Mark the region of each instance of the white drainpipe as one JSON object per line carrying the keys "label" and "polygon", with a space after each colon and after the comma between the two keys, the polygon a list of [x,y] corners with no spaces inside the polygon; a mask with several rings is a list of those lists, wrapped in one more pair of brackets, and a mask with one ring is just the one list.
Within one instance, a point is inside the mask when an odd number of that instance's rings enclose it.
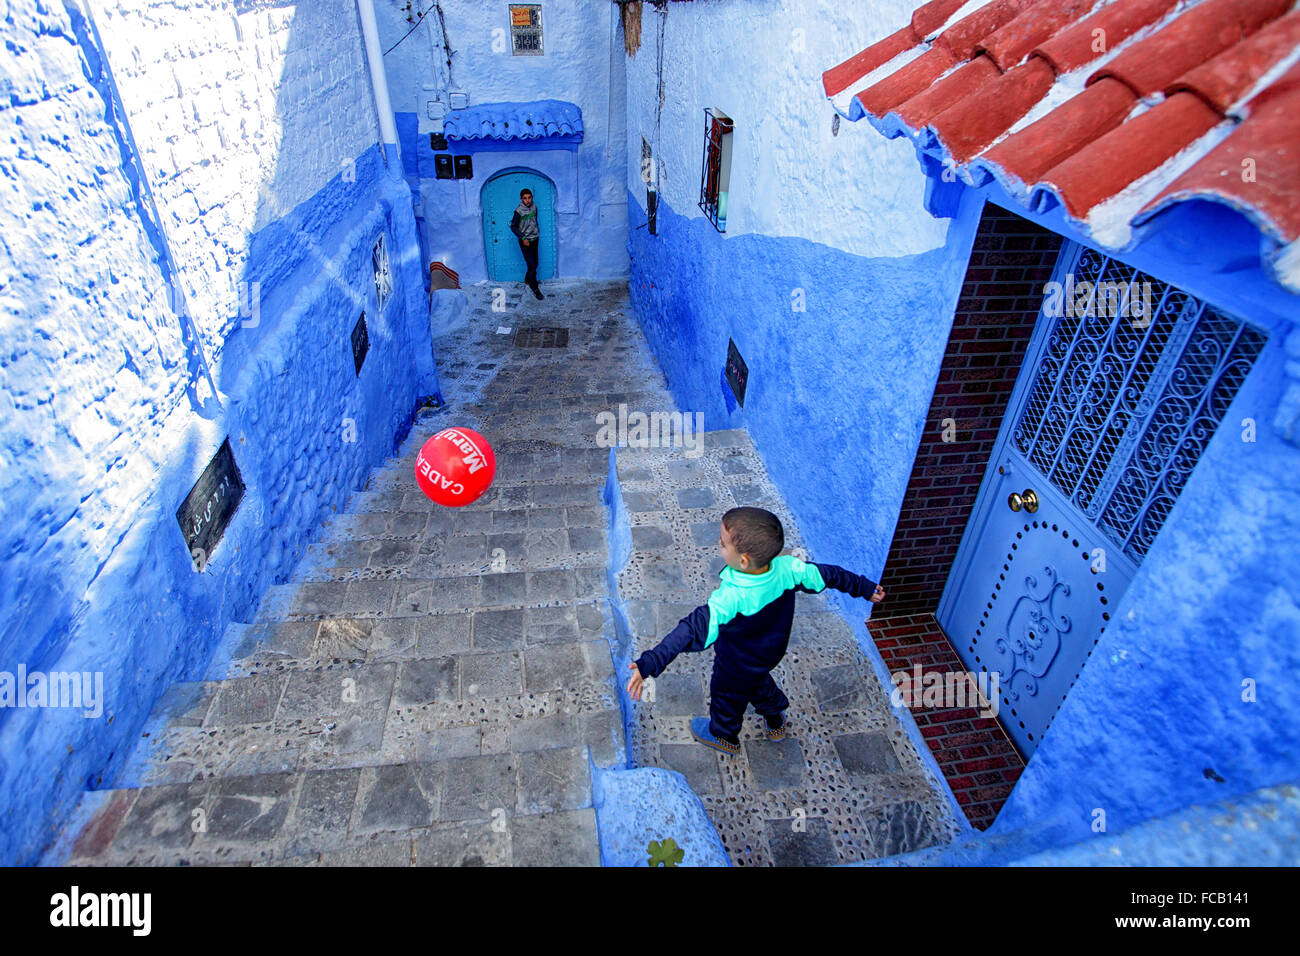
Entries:
{"label": "white drainpipe", "polygon": [[372,87],[379,119],[380,130],[390,174],[397,178],[402,176],[400,153],[383,60],[383,56],[379,41],[373,0],[357,0],[371,77]]}

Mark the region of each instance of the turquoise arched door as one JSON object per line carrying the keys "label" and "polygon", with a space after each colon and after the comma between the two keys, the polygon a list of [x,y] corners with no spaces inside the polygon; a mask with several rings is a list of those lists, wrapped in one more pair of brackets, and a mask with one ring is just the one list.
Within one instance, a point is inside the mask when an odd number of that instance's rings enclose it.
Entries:
{"label": "turquoise arched door", "polygon": [[531,189],[538,212],[538,223],[540,234],[538,272],[539,280],[553,279],[556,273],[556,251],[555,188],[551,181],[537,173],[525,171],[509,171],[493,176],[480,192],[488,279],[502,281],[522,281],[527,270],[517,239],[510,229],[513,214],[520,201],[520,190]]}

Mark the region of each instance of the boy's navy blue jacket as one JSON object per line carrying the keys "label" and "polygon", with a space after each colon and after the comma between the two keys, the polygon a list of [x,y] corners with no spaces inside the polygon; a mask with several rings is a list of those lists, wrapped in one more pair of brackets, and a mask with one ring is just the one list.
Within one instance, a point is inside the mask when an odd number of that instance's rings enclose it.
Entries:
{"label": "boy's navy blue jacket", "polygon": [[635,662],[642,677],[657,677],[680,652],[700,651],[716,643],[713,685],[742,688],[758,683],[780,662],[786,651],[791,630],[796,592],[819,593],[828,586],[856,597],[871,598],[877,583],[834,565],[805,562],[787,554],[772,559],[768,572],[751,575],[726,566],[720,574],[722,582],[705,603],[686,616],[658,645],[642,654]]}

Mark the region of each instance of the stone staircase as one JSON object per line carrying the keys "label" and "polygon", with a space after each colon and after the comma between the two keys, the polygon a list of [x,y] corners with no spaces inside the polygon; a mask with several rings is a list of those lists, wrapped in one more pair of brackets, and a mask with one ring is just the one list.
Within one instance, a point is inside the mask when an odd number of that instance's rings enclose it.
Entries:
{"label": "stone staircase", "polygon": [[[158,703],[126,768],[112,788],[89,793],[45,862],[79,864],[461,865],[595,865],[601,860],[592,782],[595,768],[662,767],[681,772],[698,795],[735,864],[822,865],[881,858],[949,841],[963,824],[911,743],[848,626],[821,595],[799,597],[790,651],[775,675],[791,700],[792,738],[767,742],[753,713],[747,717],[740,756],[724,757],[691,741],[688,718],[706,712],[710,653],[681,656],[655,683],[654,700],[619,705],[628,662],[661,638],[717,585],[719,517],[732,505],[759,504],[782,516],[790,547],[802,545],[798,528],[745,431],[708,432],[703,447],[619,448],[612,482],[609,447],[599,447],[600,413],[677,410],[629,306],[626,283],[549,283],[542,303],[518,286],[470,288],[468,325],[434,341],[445,408],[422,411],[402,449],[320,530],[289,583],[268,589],[253,622],[231,626],[203,681],[175,684]],[[492,487],[471,506],[448,510],[429,501],[414,484],[414,456],[430,434],[452,424],[475,428],[493,444],[498,468]],[[567,347],[516,346],[516,332],[532,327],[568,330]],[[617,517],[611,542],[607,482]]]}
{"label": "stone staircase", "polygon": [[[483,289],[469,327],[436,340],[445,408],[422,412],[404,446],[322,530],[289,583],[268,589],[251,624],[232,625],[203,682],[177,683],[161,698],[124,773],[112,789],[87,794],[64,847],[46,862],[101,865],[253,863],[296,865],[598,864],[600,857],[592,799],[591,767],[626,767],[626,747],[612,664],[605,507],[601,499],[609,469],[609,449],[596,446],[596,414],[629,399],[672,407],[637,329],[625,313],[626,285],[576,287],[533,310],[536,323],[570,329],[568,348],[517,348],[512,333],[531,319],[517,289],[507,289],[506,314],[492,313]],[[448,510],[427,499],[414,484],[414,456],[432,433],[455,423],[480,430],[494,446],[498,472],[489,492],[471,506]]]}

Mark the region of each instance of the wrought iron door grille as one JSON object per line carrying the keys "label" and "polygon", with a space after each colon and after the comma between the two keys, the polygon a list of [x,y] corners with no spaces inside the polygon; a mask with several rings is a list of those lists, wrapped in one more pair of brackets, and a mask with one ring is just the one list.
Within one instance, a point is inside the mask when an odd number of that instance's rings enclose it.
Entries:
{"label": "wrought iron door grille", "polygon": [[1044,310],[1053,327],[1012,439],[1014,447],[1136,564],[1141,562],[1266,340],[1265,335],[1184,292],[1092,250],[1082,249],[1053,309],[1045,299]]}

